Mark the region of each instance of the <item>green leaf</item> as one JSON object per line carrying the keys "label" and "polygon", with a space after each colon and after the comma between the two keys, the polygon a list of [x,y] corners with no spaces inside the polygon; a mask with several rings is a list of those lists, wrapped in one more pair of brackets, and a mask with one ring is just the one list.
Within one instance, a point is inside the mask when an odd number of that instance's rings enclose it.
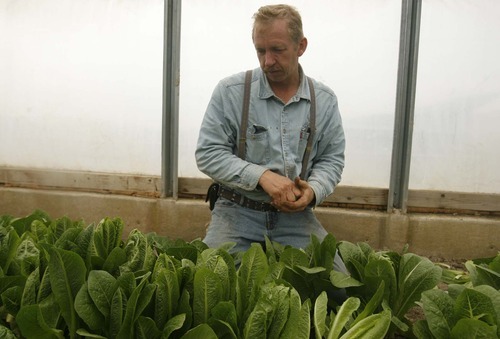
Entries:
{"label": "green leaf", "polygon": [[354,312],[359,308],[360,304],[360,299],[353,297],[349,297],[341,306],[337,313],[335,317],[329,333],[328,334],[328,339],[337,339],[342,331]]}
{"label": "green leaf", "polygon": [[139,300],[137,301],[135,315],[134,322],[137,320],[140,315],[142,315],[145,310],[151,301],[153,296],[156,289],[156,285],[154,284],[146,284],[140,294]]}
{"label": "green leaf", "polygon": [[[118,334],[116,338],[129,338],[134,336],[134,328],[135,322],[141,314],[143,309],[149,302],[154,292],[155,285],[147,283],[150,273],[147,273],[142,279],[138,286],[135,288],[130,297],[127,301],[125,315],[123,319],[122,325]],[[143,288],[145,293],[143,295]]]}
{"label": "green leaf", "polygon": [[84,338],[90,338],[103,339],[107,339],[107,337],[92,333],[89,332],[85,329],[78,329],[76,333]]}
{"label": "green leaf", "polygon": [[327,270],[323,267],[307,267],[299,265],[298,266],[297,264],[296,269],[298,272],[301,272],[307,275],[312,275],[321,273],[326,271]]}
{"label": "green leaf", "polygon": [[366,265],[368,261],[367,255],[360,245],[361,244],[356,245],[347,241],[343,241],[338,244],[338,249],[343,260],[348,270],[354,278],[360,281],[364,281],[364,276],[363,272]]}
{"label": "green leaf", "polygon": [[316,300],[314,306],[314,314],[313,312],[314,321],[313,321],[316,339],[322,339],[324,334],[326,333],[327,328],[326,324],[327,310],[328,299],[327,295],[325,291],[322,291]]}
{"label": "green leaf", "polygon": [[121,288],[124,295],[128,297],[131,296],[137,285],[135,276],[133,272],[125,272],[117,277],[117,283],[120,288]]}
{"label": "green leaf", "polygon": [[303,303],[300,311],[299,316],[296,333],[296,336],[293,338],[304,339],[309,339],[310,333],[311,322],[310,316],[311,304],[309,299]]}
{"label": "green leaf", "polygon": [[62,235],[58,238],[54,244],[55,247],[76,252],[78,255],[82,256],[78,247],[76,243],[78,237],[82,230],[82,228],[72,227],[67,229],[66,229]]}
{"label": "green leaf", "polygon": [[121,287],[118,287],[114,294],[113,294],[111,306],[111,311],[109,317],[109,327],[108,334],[109,332],[109,337],[113,338],[117,337],[123,324],[124,311],[124,307],[126,300],[124,293]]}
{"label": "green leaf", "polygon": [[454,301],[446,292],[436,289],[422,292],[422,303],[429,330],[436,339],[444,338],[443,339],[450,337],[451,329],[455,322],[453,313]]}
{"label": "green leaf", "polygon": [[289,295],[290,291],[290,287],[278,285],[273,288],[274,292],[274,302],[276,305],[272,319],[271,323],[268,330],[268,338],[278,338],[280,333],[282,332],[285,326],[288,319],[288,315],[290,307],[290,299]]}
{"label": "green leaf", "polygon": [[306,252],[309,253],[310,258],[310,262],[308,266],[317,267],[323,266],[322,265],[322,253],[321,244],[318,238],[315,234],[311,234],[310,237],[310,242],[308,246],[306,248]]}
{"label": "green leaf", "polygon": [[75,241],[78,247],[78,253],[81,255],[85,262],[87,267],[87,271],[91,269],[91,258],[94,248],[93,240],[94,238],[94,225],[90,224],[80,232],[78,236]]}
{"label": "green leaf", "polygon": [[136,229],[135,229],[130,232],[127,242],[126,241],[125,250],[127,257],[127,262],[120,266],[120,270],[122,273],[127,271],[136,272],[141,270],[150,271],[153,269],[154,263],[154,257],[152,249],[148,242],[147,237],[143,233]]}
{"label": "green leaf", "polygon": [[120,273],[120,266],[127,262],[127,257],[126,253],[124,249],[120,247],[115,247],[109,254],[105,260],[102,265],[102,269],[108,272],[114,276],[118,276]]}
{"label": "green leaf", "polygon": [[51,328],[56,328],[61,322],[61,313],[60,308],[53,293],[52,293],[40,302],[38,304],[46,324]]}
{"label": "green leaf", "polygon": [[50,269],[50,282],[51,288],[56,298],[56,300],[61,310],[61,313],[67,324],[71,338],[75,337],[79,324],[78,318],[74,306],[74,301],[78,292],[85,281],[86,272],[86,268],[82,258],[77,253],[56,248],[53,248],[50,252],[49,271]]}
{"label": "green leaf", "polygon": [[384,294],[385,286],[385,282],[382,280],[380,283],[378,288],[376,292],[369,301],[366,305],[361,313],[357,316],[352,324],[350,324],[351,328],[353,326],[363,319],[373,314],[379,305],[382,303]]}
{"label": "green leaf", "polygon": [[19,287],[24,288],[27,279],[23,276],[19,275],[16,275],[12,276],[8,276],[0,277],[0,294],[3,294],[3,292],[10,288],[14,286],[18,286]]}
{"label": "green leaf", "polygon": [[13,315],[17,314],[21,306],[21,303],[23,288],[22,286],[12,286],[4,291],[1,295],[1,299],[4,310],[5,311]]}
{"label": "green leaf", "polygon": [[186,318],[186,314],[184,312],[183,314],[179,314],[169,319],[166,324],[163,330],[163,338],[169,338],[170,335],[175,331],[182,328],[185,322]]}
{"label": "green leaf", "polygon": [[185,314],[185,320],[180,331],[180,332],[184,333],[186,331],[191,328],[192,323],[193,319],[193,311],[191,305],[191,299],[190,294],[187,289],[183,289],[181,293],[181,296],[179,300],[179,304],[177,310],[177,314]]}
{"label": "green leaf", "polygon": [[466,261],[465,265],[470,274],[471,280],[474,286],[484,285],[488,285],[500,290],[500,272],[494,270],[495,265],[499,265],[494,263],[494,261],[490,264],[492,268],[483,263],[484,264],[475,264],[471,261]]}
{"label": "green leaf", "polygon": [[390,303],[391,307],[394,306],[398,293],[397,279],[395,270],[389,259],[379,254],[369,254],[368,262],[365,267],[364,272],[364,282],[367,289],[365,293],[369,296],[373,295],[379,286],[381,281],[384,281],[385,290],[384,291],[384,299]]}
{"label": "green leaf", "polygon": [[272,241],[266,235],[265,237],[265,241],[266,255],[270,264],[275,263],[278,261],[278,258],[275,251]]}
{"label": "green leaf", "polygon": [[217,336],[213,330],[209,325],[205,324],[201,324],[189,330],[186,334],[185,334],[180,338],[183,339],[201,339],[199,338],[208,339],[218,339]]}
{"label": "green leaf", "polygon": [[486,285],[483,285],[473,288],[477,291],[483,294],[488,297],[491,301],[494,311],[496,314],[496,322],[499,338],[500,336],[500,290],[498,290],[491,286]]}
{"label": "green leaf", "polygon": [[309,259],[306,253],[298,248],[289,247],[284,250],[282,254],[281,253],[280,261],[285,263],[288,267],[292,268],[292,269],[297,266],[309,267]]}
{"label": "green leaf", "polygon": [[364,319],[351,328],[343,335],[342,335],[341,339],[354,339],[358,338],[383,339],[387,333],[391,322],[391,313],[389,310],[385,310],[380,313],[372,315]]}
{"label": "green leaf", "polygon": [[238,272],[239,279],[238,283],[239,289],[238,293],[239,293],[240,302],[237,306],[237,312],[247,312],[239,318],[244,322],[249,313],[253,308],[258,296],[260,288],[268,273],[269,269],[267,258],[260,245],[256,244],[252,244],[250,248],[244,253]]}
{"label": "green leaf", "polygon": [[16,261],[21,270],[21,275],[28,276],[34,269],[40,265],[40,250],[36,246],[32,239],[23,235],[21,243],[18,245],[15,257],[15,261]]}
{"label": "green leaf", "polygon": [[421,293],[427,290],[434,288],[438,283],[441,276],[441,269],[435,265],[429,260],[429,259],[410,253],[402,255],[398,273],[398,288],[397,297],[395,303],[391,306],[395,316],[401,319],[409,308],[413,306],[414,302],[420,300]]}
{"label": "green leaf", "polygon": [[496,326],[490,326],[486,323],[476,319],[471,319],[465,318],[459,320],[453,328],[451,332],[451,339],[487,339],[498,338],[497,333]]}
{"label": "green leaf", "polygon": [[8,328],[0,324],[0,338],[7,339],[17,339],[17,338],[13,332]]}
{"label": "green leaf", "polygon": [[332,270],[334,265],[334,259],[337,252],[337,242],[335,237],[330,233],[328,233],[321,243],[321,254],[320,261],[319,265],[325,267],[328,273]]}
{"label": "green leaf", "polygon": [[457,319],[466,318],[481,320],[491,325],[496,325],[497,315],[491,299],[486,295],[474,289],[466,288],[457,297],[454,307],[454,314],[456,315]]}
{"label": "green leaf", "polygon": [[222,286],[220,279],[216,274],[206,267],[202,267],[195,273],[194,282],[193,313],[195,327],[200,324],[207,323],[211,315],[211,310],[221,301],[223,293]]}
{"label": "green leaf", "polygon": [[31,215],[25,217],[12,219],[10,222],[10,224],[16,231],[18,235],[21,235],[29,230],[30,230],[31,224],[36,220],[48,225],[51,223],[50,217],[44,211],[36,209]]}
{"label": "green leaf", "polygon": [[153,319],[144,316],[140,316],[136,321],[135,330],[135,338],[140,339],[156,339],[160,337],[162,333],[157,327]]}
{"label": "green leaf", "polygon": [[433,338],[433,336],[428,327],[428,325],[427,321],[423,320],[417,320],[412,326],[412,331],[416,338],[419,339],[426,339]]}
{"label": "green leaf", "polygon": [[249,339],[256,338],[266,338],[267,328],[268,312],[269,312],[263,304],[258,302],[253,310],[250,314],[245,324],[243,334],[243,338]]}
{"label": "green leaf", "polygon": [[360,282],[349,275],[345,274],[345,273],[332,270],[330,273],[330,280],[333,285],[338,288],[345,288],[357,286],[362,286],[363,284],[364,283]]}
{"label": "green leaf", "polygon": [[[238,329],[237,319],[235,306],[232,302],[228,301],[220,301],[212,310],[212,319],[222,324],[223,327],[227,327],[229,328],[224,332],[229,334],[232,337],[237,337]],[[214,328],[216,327],[210,325]],[[220,336],[218,332],[218,336]]]}
{"label": "green leaf", "polygon": [[40,280],[39,267],[37,267],[28,277],[26,281],[22,295],[21,305],[24,306],[34,304],[36,304],[36,293],[39,288],[40,284]]}
{"label": "green leaf", "polygon": [[105,271],[101,270],[93,270],[89,272],[88,281],[88,292],[91,298],[101,314],[107,318],[109,316],[112,298],[117,287],[116,279],[112,275]]}
{"label": "green leaf", "polygon": [[9,273],[9,268],[15,256],[17,251],[17,247],[18,247],[21,241],[18,234],[15,229],[11,229],[7,234],[7,235],[0,240],[0,267],[5,274]]}
{"label": "green leaf", "polygon": [[103,315],[95,304],[90,295],[88,289],[88,284],[86,281],[77,294],[75,300],[75,309],[77,313],[80,317],[87,325],[91,330],[96,331],[102,331],[104,327],[105,320]]}
{"label": "green leaf", "polygon": [[154,282],[157,286],[155,297],[155,320],[159,328],[162,329],[167,321],[169,319],[174,316],[180,297],[180,290],[177,272],[166,268],[163,268],[158,272]]}
{"label": "green leaf", "polygon": [[111,252],[115,247],[118,247],[121,241],[123,229],[124,226],[122,220],[118,218],[112,220],[108,218],[105,218],[97,225],[94,234],[94,243],[97,254],[100,258],[106,259]]}
{"label": "green leaf", "polygon": [[40,284],[36,298],[36,299],[38,303],[40,302],[49,296],[52,292],[50,284],[50,271],[48,266],[44,269],[44,273],[42,277],[41,276]]}
{"label": "green leaf", "polygon": [[[287,338],[294,339],[303,337],[304,333],[307,332],[307,336],[304,338],[308,338],[310,330],[310,326],[309,323],[310,319],[309,310],[310,308],[305,302],[303,307],[301,304],[300,297],[298,293],[295,289],[290,289],[290,307],[289,316],[284,328],[281,334],[280,338]],[[305,311],[308,311],[307,318],[307,322],[304,318]]]}
{"label": "green leaf", "polygon": [[63,331],[54,328],[50,328],[46,323],[43,316],[39,305],[29,305],[22,308],[19,312],[16,318],[16,321],[21,331],[22,335],[26,338],[49,339],[57,338],[64,339]]}

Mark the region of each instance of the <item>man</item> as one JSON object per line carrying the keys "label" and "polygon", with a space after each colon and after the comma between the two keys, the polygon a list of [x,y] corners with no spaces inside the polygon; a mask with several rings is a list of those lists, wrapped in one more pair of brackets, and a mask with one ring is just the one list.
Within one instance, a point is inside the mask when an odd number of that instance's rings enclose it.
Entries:
{"label": "man", "polygon": [[[306,50],[308,41],[303,34],[300,14],[292,7],[285,5],[262,6],[255,15],[252,36],[260,67],[252,71],[249,98],[248,118],[244,117],[245,72],[221,80],[214,91],[203,120],[197,145],[196,156],[198,168],[220,185],[213,192],[218,198],[213,207],[211,220],[204,240],[211,248],[230,241],[236,243],[235,251],[246,250],[253,241],[263,243],[265,235],[280,244],[303,248],[310,243],[310,235],[314,234],[321,240],[328,234],[313,214],[312,209],[330,195],[340,180],[344,164],[345,139],[336,97],[332,90],[320,83],[306,77],[299,63],[299,59]],[[342,261],[337,257],[335,261],[338,270],[346,271]],[[309,135],[311,140],[310,151],[306,152]],[[241,130],[242,122],[247,121],[245,130]]]}

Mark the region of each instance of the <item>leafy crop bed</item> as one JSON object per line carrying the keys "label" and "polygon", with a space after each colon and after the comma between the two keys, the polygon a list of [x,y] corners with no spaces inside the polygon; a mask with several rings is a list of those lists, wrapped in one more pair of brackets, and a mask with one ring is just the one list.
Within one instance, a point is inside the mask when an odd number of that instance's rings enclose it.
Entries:
{"label": "leafy crop bed", "polygon": [[[313,236],[309,246],[303,250],[266,241],[265,246],[255,244],[244,253],[231,253],[232,243],[218,248],[209,248],[199,240],[189,242],[169,239],[153,233],[145,234],[136,228],[127,235],[123,234],[123,223],[119,218],[103,220],[89,225],[66,218],[52,219],[41,210],[20,218],[0,216],[0,338],[270,338],[498,338],[500,331],[500,256],[466,262],[462,271],[434,263],[427,258],[406,252],[376,251],[364,243],[337,242],[331,234],[321,242]],[[350,275],[333,271],[333,258],[337,250],[342,255]]]}

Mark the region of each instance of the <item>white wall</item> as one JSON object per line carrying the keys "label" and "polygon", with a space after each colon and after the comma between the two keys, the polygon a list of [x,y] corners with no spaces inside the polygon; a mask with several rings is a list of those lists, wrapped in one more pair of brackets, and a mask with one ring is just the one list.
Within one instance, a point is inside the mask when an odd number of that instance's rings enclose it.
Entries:
{"label": "white wall", "polygon": [[63,1],[51,0],[0,0],[0,165],[60,169],[159,174],[161,167],[162,69],[163,47],[163,0],[126,1],[80,0]]}
{"label": "white wall", "polygon": [[[163,0],[9,0],[0,0],[0,166],[13,166],[161,175],[162,68],[163,38]],[[410,188],[479,192],[500,192],[500,133],[495,131],[500,122],[500,84],[499,79],[500,41],[499,3],[495,0],[441,1],[423,0],[413,155]],[[342,185],[388,187],[392,146],[401,7],[401,1],[381,0],[294,0],[288,2],[296,6],[302,14],[309,46],[301,62],[307,74],[330,85],[338,95],[347,138],[346,166]],[[219,79],[230,74],[258,66],[250,36],[253,13],[268,0],[183,0],[182,12],[179,176],[202,176],[194,163],[194,150],[200,123],[213,88]]]}
{"label": "white wall", "polygon": [[416,101],[410,188],[492,193],[500,193],[500,61],[500,2],[495,0],[465,1],[434,1],[428,0],[423,3],[422,15]]}

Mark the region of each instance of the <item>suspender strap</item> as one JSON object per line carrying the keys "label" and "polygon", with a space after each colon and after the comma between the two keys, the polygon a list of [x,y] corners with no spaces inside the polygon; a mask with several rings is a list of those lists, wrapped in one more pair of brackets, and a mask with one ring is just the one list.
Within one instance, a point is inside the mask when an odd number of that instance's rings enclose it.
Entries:
{"label": "suspender strap", "polygon": [[301,180],[305,180],[307,169],[309,159],[312,148],[313,140],[316,128],[316,100],[314,87],[311,79],[309,77],[307,78],[311,97],[309,118],[310,122],[309,134],[305,152],[304,153],[302,164],[302,168],[300,176]]}
{"label": "suspender strap", "polygon": [[238,150],[238,155],[241,159],[245,159],[246,155],[246,140],[248,119],[250,98],[250,94],[252,75],[252,70],[247,70],[245,77],[245,82],[243,102],[242,113],[241,125],[240,130],[240,134]]}
{"label": "suspender strap", "polygon": [[[245,159],[246,155],[246,138],[249,112],[250,94],[252,75],[252,70],[247,70],[245,77],[245,82],[243,102],[242,113],[242,118],[240,128],[240,135],[238,149],[238,155],[241,159]],[[305,176],[307,171],[307,167],[312,147],[316,126],[316,100],[314,87],[311,79],[307,77],[311,99],[309,117],[310,123],[309,134],[305,151],[303,157],[302,164],[302,168],[300,176],[301,179],[305,180]]]}

